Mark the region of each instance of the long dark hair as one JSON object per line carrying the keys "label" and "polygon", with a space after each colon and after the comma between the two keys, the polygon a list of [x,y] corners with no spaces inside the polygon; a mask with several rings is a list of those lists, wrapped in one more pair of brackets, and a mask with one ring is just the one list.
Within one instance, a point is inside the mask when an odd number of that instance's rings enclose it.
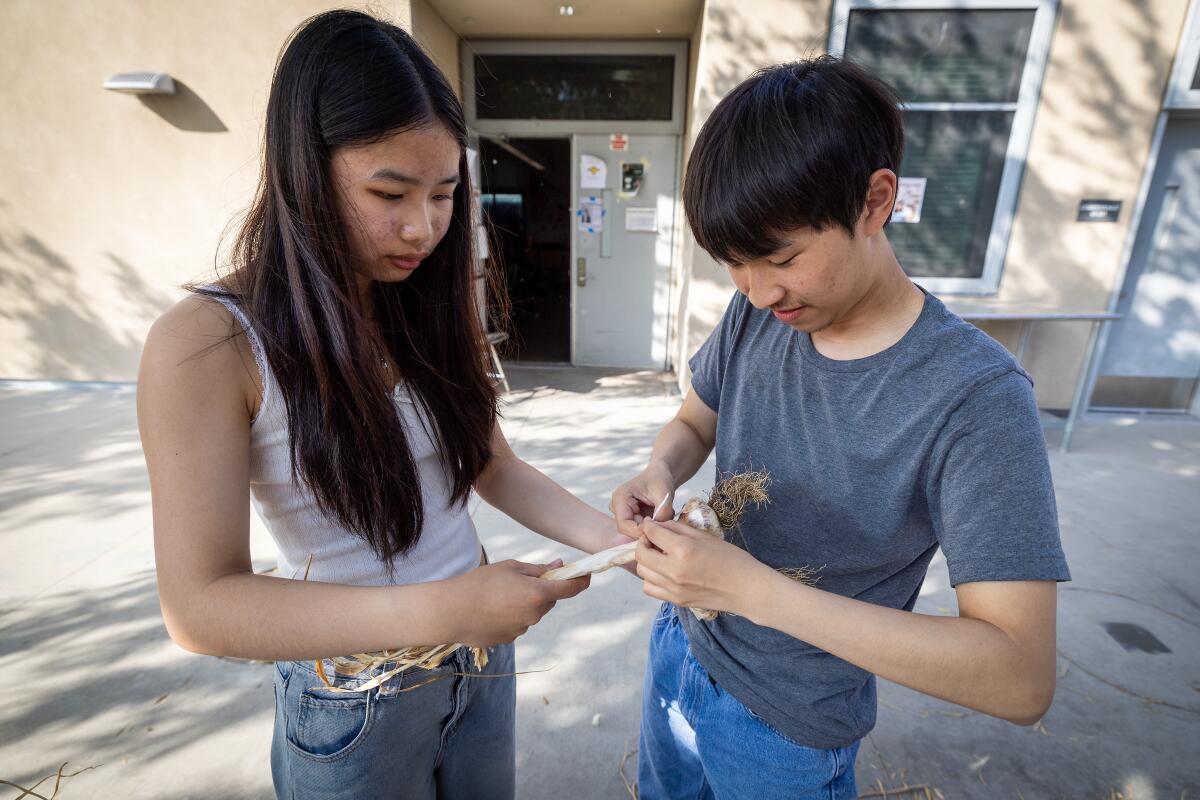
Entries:
{"label": "long dark hair", "polygon": [[[308,486],[320,510],[366,541],[386,563],[416,545],[424,522],[421,485],[410,447],[413,434],[401,423],[380,358],[382,349],[427,415],[444,464],[454,506],[465,503],[473,483],[491,459],[490,437],[497,418],[497,394],[484,368],[484,329],[473,297],[474,256],[466,125],[460,103],[442,73],[405,31],[359,11],[337,10],[311,17],[292,33],[276,65],[267,108],[262,169],[257,193],[232,244],[231,271],[217,290],[236,299],[259,336],[286,407],[293,476]],[[441,124],[463,148],[450,228],[420,269],[404,282],[372,285],[372,314],[364,314],[356,295],[356,277],[344,220],[339,213],[329,163],[334,149],[372,143],[399,132]]]}

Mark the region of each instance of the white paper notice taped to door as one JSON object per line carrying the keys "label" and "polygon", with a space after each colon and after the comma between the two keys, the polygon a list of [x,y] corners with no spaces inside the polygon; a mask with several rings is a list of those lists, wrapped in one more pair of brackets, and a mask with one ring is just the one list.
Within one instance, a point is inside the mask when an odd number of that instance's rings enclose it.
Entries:
{"label": "white paper notice taped to door", "polygon": [[605,188],[606,184],[607,166],[606,162],[602,159],[591,155],[581,154],[579,167],[580,173],[580,188]]}
{"label": "white paper notice taped to door", "polygon": [[634,231],[657,232],[658,228],[657,219],[657,209],[653,207],[626,207],[625,212],[625,231]]}

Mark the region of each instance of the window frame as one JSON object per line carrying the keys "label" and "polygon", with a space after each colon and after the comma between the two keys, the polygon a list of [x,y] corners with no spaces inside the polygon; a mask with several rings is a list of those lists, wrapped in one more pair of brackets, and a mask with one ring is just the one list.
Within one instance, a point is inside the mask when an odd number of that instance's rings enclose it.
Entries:
{"label": "window frame", "polygon": [[1016,210],[1021,181],[1024,173],[1036,111],[1045,74],[1059,0],[834,0],[827,52],[840,57],[844,54],[850,14],[856,11],[904,11],[927,10],[961,11],[976,10],[1033,10],[1035,14],[1016,102],[957,103],[953,102],[903,103],[902,109],[917,111],[1011,111],[1013,116],[991,229],[986,246],[982,275],[977,278],[961,278],[914,276],[912,280],[929,291],[939,294],[992,295],[998,292]]}
{"label": "window frame", "polygon": [[1185,21],[1168,81],[1164,107],[1170,110],[1200,110],[1200,89],[1190,89],[1200,61],[1200,13],[1198,13],[1196,0],[1188,3]]}
{"label": "window frame", "polygon": [[[486,40],[464,40],[461,49],[461,62],[464,108],[468,124],[474,131],[493,134],[508,134],[518,129],[538,135],[601,134],[605,133],[682,134],[684,127],[688,62],[688,41],[661,41]],[[475,59],[477,55],[575,56],[584,55],[673,55],[672,111],[670,120],[559,120],[478,118],[476,102]]]}

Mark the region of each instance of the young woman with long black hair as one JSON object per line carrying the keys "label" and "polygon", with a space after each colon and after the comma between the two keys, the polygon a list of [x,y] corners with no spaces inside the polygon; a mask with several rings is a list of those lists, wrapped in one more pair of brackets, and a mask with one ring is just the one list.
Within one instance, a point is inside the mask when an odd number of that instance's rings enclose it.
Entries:
{"label": "young woman with long black hair", "polygon": [[[268,103],[261,179],[223,279],[195,290],[156,322],[146,343],[139,380],[139,422],[151,480],[157,572],[163,616],[172,639],[194,652],[275,660],[276,718],[271,768],[279,797],[510,798],[514,791],[514,691],[512,642],[555,604],[587,588],[587,578],[558,583],[537,578],[549,566],[508,561],[488,566],[466,505],[471,490],[525,526],[566,545],[594,553],[618,537],[613,519],[587,506],[513,454],[497,424],[497,396],[484,368],[483,331],[472,293],[473,259],[465,125],[460,104],[443,75],[407,33],[367,14],[335,10],[310,19],[293,33],[276,66]],[[472,678],[465,649],[434,671],[404,676],[366,693],[323,691],[312,661],[341,655],[447,642],[492,647],[484,676]],[[253,501],[281,551],[277,575],[253,574],[249,553],[249,511]],[[333,682],[343,681],[332,662],[321,662]]]}

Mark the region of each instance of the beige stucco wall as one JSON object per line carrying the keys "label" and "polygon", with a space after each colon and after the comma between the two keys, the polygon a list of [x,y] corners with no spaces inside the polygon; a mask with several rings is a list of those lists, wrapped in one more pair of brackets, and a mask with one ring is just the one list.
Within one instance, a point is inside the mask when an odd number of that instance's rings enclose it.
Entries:
{"label": "beige stucco wall", "polygon": [[[707,0],[692,37],[689,71],[689,106],[684,141],[685,165],[699,131],[721,98],[757,68],[825,52],[830,8],[830,0],[758,0],[753,4],[734,0]],[[673,360],[682,387],[688,384],[687,358],[695,352],[718,322],[734,290],[729,274],[697,246],[685,223],[683,233],[683,279],[679,295],[678,331]]]}
{"label": "beige stucco wall", "polygon": [[[143,0],[115,0],[99,5],[56,0],[10,0],[0,5],[0,70],[11,78],[0,90],[6,112],[0,116],[0,377],[132,380],[144,332],[154,317],[180,295],[179,284],[207,274],[223,227],[250,199],[257,172],[259,138],[271,70],[284,36],[306,16],[339,4],[312,0],[215,1],[207,4],[164,4]],[[1108,0],[1102,15],[1086,0],[1063,0],[1057,19],[998,300],[1101,308],[1112,293],[1168,72],[1188,0]],[[831,0],[707,0],[693,32],[689,56],[689,89],[684,162],[702,122],[724,94],[758,66],[825,52]],[[713,329],[733,289],[725,272],[699,251],[683,226],[672,356],[685,383],[686,359]],[[1085,325],[1061,322],[1039,326],[1027,357],[1043,407],[1066,407],[1085,343]],[[458,37],[427,0],[378,0],[368,6],[411,29],[460,89]],[[167,70],[182,84],[178,97],[146,99],[103,91],[99,85],[112,71]],[[1073,218],[1083,196],[1123,199],[1122,219],[1116,224],[1079,224]],[[987,329],[1009,345],[1015,344],[1015,325],[992,325]]]}
{"label": "beige stucco wall", "polygon": [[437,64],[461,98],[462,94],[459,49],[459,37],[426,0],[411,0],[410,10],[411,18],[411,26],[405,26],[423,46]]}
{"label": "beige stucco wall", "polygon": [[[7,79],[0,92],[4,110],[0,117],[0,378],[134,380],[142,341],[152,319],[182,295],[178,285],[210,273],[219,236],[230,219],[250,201],[257,175],[260,134],[271,73],[280,47],[288,33],[307,16],[342,4],[311,0],[215,0],[205,3],[162,3],[151,0],[110,0],[104,3],[79,3],[68,0],[8,0],[0,5],[0,73]],[[416,34],[457,82],[457,44],[443,22],[420,0],[371,2],[370,9],[405,26],[414,18],[422,26]],[[168,71],[181,86],[177,96],[141,99],[100,88],[110,73],[145,70]]]}
{"label": "beige stucco wall", "polygon": [[[1055,26],[1003,275],[995,300],[1004,304],[1028,302],[1068,309],[1104,310],[1115,285],[1138,187],[1145,169],[1155,122],[1185,15],[1188,0],[1106,0],[1101,14],[1093,0],[1063,0]],[[825,52],[831,4],[824,0],[746,4],[725,0],[708,0],[692,46],[698,53],[686,145],[689,149],[700,126],[724,93],[759,65]],[[1034,330],[1025,364],[1036,381],[1040,406],[1053,408],[1069,407],[1087,339],[1087,323],[1043,323]],[[685,233],[685,298],[687,304],[675,357],[683,384],[687,382],[686,359],[712,331],[733,287],[727,278]],[[1075,223],[1079,200],[1088,197],[1115,198],[1125,202],[1117,224]],[[984,329],[1015,349],[1016,324],[987,324]]]}
{"label": "beige stucco wall", "polygon": [[[1117,275],[1139,185],[1145,170],[1155,124],[1187,8],[1187,0],[1106,0],[1103,13],[1097,13],[1095,0],[1063,0],[1056,23],[998,299],[1002,301],[1051,303],[1063,308],[1104,309],[1116,290]],[[1040,406],[1052,408],[1069,407],[1087,339],[1087,323],[1043,323],[1034,330],[1025,365],[1035,379]],[[1110,198],[1124,201],[1119,223],[1081,223],[1074,221],[1082,198]],[[997,325],[986,328],[1011,346],[1015,343],[1016,325]]]}

